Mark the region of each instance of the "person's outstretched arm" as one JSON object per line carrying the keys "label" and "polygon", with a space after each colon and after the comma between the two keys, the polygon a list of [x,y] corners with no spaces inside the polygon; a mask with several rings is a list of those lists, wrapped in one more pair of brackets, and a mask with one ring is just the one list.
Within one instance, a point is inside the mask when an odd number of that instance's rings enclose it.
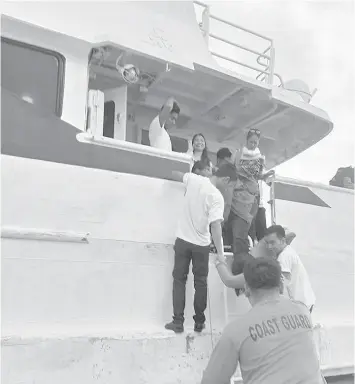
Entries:
{"label": "person's outstretched arm", "polygon": [[223,283],[229,288],[239,289],[243,289],[245,284],[244,274],[235,275],[232,274],[227,265],[226,261],[224,257],[222,258],[217,256],[216,263],[216,267],[220,277]]}
{"label": "person's outstretched arm", "polygon": [[240,342],[235,334],[235,327],[227,326],[224,331],[212,354],[206,369],[203,374],[201,384],[229,384],[232,377],[236,370],[238,365]]}
{"label": "person's outstretched arm", "polygon": [[214,192],[207,196],[208,218],[208,222],[209,222],[212,239],[217,252],[217,256],[224,257],[224,250],[222,234],[222,227],[224,208],[224,199],[222,195],[219,191]]}
{"label": "person's outstretched arm", "polygon": [[168,120],[169,116],[170,113],[173,107],[175,100],[173,97],[170,97],[164,104],[162,107],[161,111],[159,113],[159,119],[160,125],[162,128],[167,120]]}
{"label": "person's outstretched arm", "polygon": [[213,242],[217,252],[217,255],[219,255],[224,258],[224,250],[222,234],[222,224],[221,226],[222,221],[223,220],[219,219],[215,221],[213,221],[210,225],[211,233]]}
{"label": "person's outstretched arm", "polygon": [[268,172],[260,174],[260,175],[259,179],[267,183],[268,181],[267,179],[275,175],[275,171],[273,170],[269,170]]}

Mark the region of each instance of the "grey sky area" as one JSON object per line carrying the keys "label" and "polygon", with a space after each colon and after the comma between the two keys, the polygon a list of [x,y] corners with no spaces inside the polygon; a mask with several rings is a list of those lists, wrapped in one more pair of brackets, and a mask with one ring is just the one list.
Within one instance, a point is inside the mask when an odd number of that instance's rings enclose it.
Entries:
{"label": "grey sky area", "polygon": [[[211,7],[211,13],[269,37],[273,39],[276,51],[276,62],[275,71],[281,75],[283,80],[300,79],[306,82],[311,90],[318,89],[311,103],[326,111],[334,123],[334,130],[329,136],[313,147],[278,168],[278,173],[284,176],[327,183],[339,166],[354,165],[354,131],[355,127],[354,102],[354,3],[350,1],[278,1],[260,0],[258,1],[231,1],[207,2]],[[216,22],[211,22],[211,32],[220,35],[228,33],[229,38],[238,43],[259,48],[260,41],[244,34],[235,31]],[[245,55],[240,51],[230,47],[229,55]],[[215,46],[221,51],[229,48]],[[240,72],[244,70],[235,66],[234,69]],[[234,65],[225,63],[232,70]]]}

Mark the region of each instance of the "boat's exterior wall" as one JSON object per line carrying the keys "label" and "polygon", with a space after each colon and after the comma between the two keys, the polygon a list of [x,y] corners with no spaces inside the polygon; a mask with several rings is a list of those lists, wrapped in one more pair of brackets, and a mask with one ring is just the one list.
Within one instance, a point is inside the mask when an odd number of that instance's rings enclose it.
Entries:
{"label": "boat's exterior wall", "polygon": [[[322,347],[324,352],[324,364],[335,367],[353,363],[354,359],[354,191],[317,184],[284,179],[278,181],[289,186],[305,188],[309,190],[308,195],[302,194],[306,202],[308,197],[308,203],[276,199],[276,223],[286,226],[297,235],[291,246],[298,252],[310,277],[312,285],[316,295],[316,303],[312,316],[314,324],[321,324],[323,337]],[[297,191],[295,191],[291,198],[297,201]],[[314,195],[312,199],[309,191]]]}
{"label": "boat's exterior wall", "polygon": [[[131,384],[138,382],[142,384],[174,384],[178,383],[191,384],[199,383],[211,353],[219,338],[219,333],[210,334],[206,333],[199,335],[190,332],[182,335],[176,335],[166,332],[135,335],[125,333],[106,336],[103,331],[100,336],[72,337],[65,335],[58,337],[10,337],[2,340],[2,384],[35,382],[37,384],[85,383],[90,384]],[[349,374],[353,372],[351,361],[349,365],[331,366],[322,364],[322,370],[325,375]],[[320,329],[315,329],[315,338],[320,354],[321,364],[326,358],[327,351],[319,345],[319,340],[324,337]],[[234,377],[233,383],[241,384],[239,369]]]}
{"label": "boat's exterior wall", "polygon": [[[178,383],[191,384],[200,383],[203,370],[206,366],[212,348],[211,343],[211,336],[207,334],[201,335],[192,334],[175,336],[170,334],[138,339],[120,338],[100,338],[96,337],[80,338],[46,339],[36,339],[32,340],[14,339],[4,341],[2,349],[2,383],[7,384],[13,383],[60,384],[66,383],[105,384],[174,384]],[[218,336],[214,335],[212,341],[217,342]]]}
{"label": "boat's exterior wall", "polygon": [[[172,315],[172,282],[173,250],[177,221],[184,193],[183,184],[165,180],[99,170],[7,156],[2,157],[2,229],[15,229],[19,232],[31,229],[40,233],[60,231],[81,234],[89,233],[87,243],[65,242],[6,238],[2,239],[3,296],[2,301],[3,316],[2,321],[4,335],[40,335],[67,332],[75,335],[83,333],[92,334],[103,329],[148,331],[162,328]],[[225,325],[223,295],[223,286],[215,270],[211,266],[210,283],[210,296],[214,328],[220,329]],[[187,294],[186,314],[189,324],[192,320],[192,299],[193,283],[190,278]]]}
{"label": "boat's exterior wall", "polygon": [[[228,300],[224,300],[225,290],[214,267],[210,264],[207,328],[201,337],[192,333],[193,281],[190,275],[187,286],[186,317],[187,334],[175,336],[164,330],[163,324],[171,318],[172,307],[171,298],[174,236],[184,191],[183,184],[160,179],[8,156],[2,156],[2,225],[3,229],[2,250],[2,304],[3,364],[2,379],[4,383],[22,382],[51,383],[73,382],[130,383],[138,382],[163,384],[179,382],[193,384],[199,381],[212,349],[210,329],[213,328],[214,346],[226,321],[226,304],[235,306],[234,319],[249,310],[245,298],[236,299],[233,290],[228,290]],[[325,312],[317,283],[322,281],[318,263],[312,270],[312,260],[321,256],[310,249],[308,268],[318,296],[314,321],[322,323],[323,328],[315,328],[315,338],[323,366],[339,366],[353,359],[351,353],[353,327],[348,310],[335,302],[337,287],[330,293],[326,287],[331,277],[324,280],[321,286],[327,292],[333,306],[347,321],[328,321],[333,312],[332,308]],[[337,266],[339,273],[338,286],[343,287],[349,273]],[[287,222],[301,238],[301,228],[291,219]],[[41,234],[52,234],[54,241],[39,240]],[[336,269],[330,254],[325,268]],[[67,236],[56,236],[57,231],[66,232]],[[82,235],[87,241],[76,241]],[[21,231],[26,239],[20,239]],[[326,277],[330,269],[324,269]]]}
{"label": "boat's exterior wall", "polygon": [[[194,70],[194,62],[210,68],[218,69],[219,67],[209,51],[198,25],[192,1],[180,1],[172,2],[158,1],[136,2],[103,2],[99,5],[93,2],[88,2],[84,4],[80,2],[63,3],[55,1],[41,5],[37,3],[7,3],[2,11],[7,15],[60,33],[92,44],[103,45],[108,42],[148,56],[157,58],[162,62],[167,62],[190,70]],[[82,15],[79,24],[77,15]]]}
{"label": "boat's exterior wall", "polygon": [[[186,315],[187,334],[177,336],[164,329],[164,323],[170,321],[172,313],[172,285],[173,247],[178,216],[184,192],[183,184],[166,180],[2,155],[2,162],[2,244],[2,383],[34,382],[39,383],[153,383],[163,384],[181,382],[192,384],[199,381],[212,349],[211,336],[208,332],[198,337],[192,333],[193,297],[193,281],[190,275],[187,286]],[[212,319],[214,345],[225,322],[223,286],[215,269],[211,264],[209,303],[207,314],[209,329]],[[52,241],[40,240],[41,236],[51,237]],[[88,240],[80,242],[80,236]]]}

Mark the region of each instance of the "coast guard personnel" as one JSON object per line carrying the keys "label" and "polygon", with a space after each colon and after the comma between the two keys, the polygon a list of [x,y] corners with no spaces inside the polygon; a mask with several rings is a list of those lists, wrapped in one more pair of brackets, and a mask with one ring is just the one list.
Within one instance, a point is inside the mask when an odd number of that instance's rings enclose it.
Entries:
{"label": "coast guard personnel", "polygon": [[[246,263],[244,270],[246,295],[250,302],[252,309],[242,317],[227,326],[213,352],[207,367],[204,372],[201,384],[229,384],[239,362],[244,384],[326,384],[320,370],[320,366],[313,338],[312,323],[308,309],[304,304],[291,300],[280,295],[281,275],[281,268],[277,260],[267,257],[252,260]],[[218,258],[216,263],[223,263]]]}

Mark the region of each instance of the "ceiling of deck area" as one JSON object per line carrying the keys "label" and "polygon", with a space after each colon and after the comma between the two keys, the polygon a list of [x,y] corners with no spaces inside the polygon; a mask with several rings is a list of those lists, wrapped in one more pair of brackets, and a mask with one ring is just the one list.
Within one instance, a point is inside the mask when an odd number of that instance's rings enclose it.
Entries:
{"label": "ceiling of deck area", "polygon": [[[259,145],[266,156],[268,168],[282,163],[313,145],[327,135],[332,129],[332,122],[306,110],[308,104],[303,108],[294,106],[292,102],[286,103],[272,97],[272,88],[236,77],[225,76],[217,71],[204,71],[197,65],[194,71],[171,65],[166,73],[166,63],[153,58],[132,53],[125,57],[121,64],[134,64],[147,80],[148,88],[142,92],[139,85],[128,85],[128,113],[140,116],[144,128],[148,127],[151,120],[158,112],[166,99],[171,96],[175,97],[181,109],[181,114],[176,127],[170,134],[177,137],[188,139],[199,131],[206,136],[210,150],[215,153],[221,147],[237,148],[244,143],[246,132],[251,128],[258,128],[263,136]],[[123,52],[113,47],[110,56],[99,66],[94,63],[91,67],[91,72],[96,74],[96,78],[90,80],[90,88],[104,90],[120,87],[125,84],[115,66],[116,59]],[[149,86],[152,79],[157,79]]]}

